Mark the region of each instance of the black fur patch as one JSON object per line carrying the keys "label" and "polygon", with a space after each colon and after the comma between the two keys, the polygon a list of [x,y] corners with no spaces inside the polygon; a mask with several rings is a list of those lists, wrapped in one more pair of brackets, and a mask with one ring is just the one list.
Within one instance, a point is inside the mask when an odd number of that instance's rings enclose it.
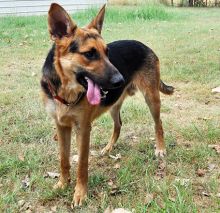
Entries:
{"label": "black fur patch", "polygon": [[120,40],[108,44],[108,54],[110,62],[117,68],[124,78],[125,82],[125,84],[123,87],[109,90],[106,98],[102,100],[101,105],[106,106],[111,105],[116,102],[122,93],[124,89],[131,81],[135,74],[144,64],[148,55],[153,53],[151,49],[146,46],[142,43],[134,40]]}
{"label": "black fur patch", "polygon": [[49,80],[52,86],[55,90],[56,94],[58,92],[60,85],[61,87],[61,82],[59,77],[56,72],[54,65],[54,59],[55,45],[53,45],[53,46],[49,52],[46,59],[42,69],[43,75],[41,81],[41,86],[44,92],[47,94],[48,98],[52,99],[53,98],[51,93],[48,87],[48,85],[46,81],[46,77]]}
{"label": "black fur patch", "polygon": [[77,41],[76,40],[72,42],[71,43],[69,47],[69,51],[72,53],[74,53],[78,51],[79,46]]}

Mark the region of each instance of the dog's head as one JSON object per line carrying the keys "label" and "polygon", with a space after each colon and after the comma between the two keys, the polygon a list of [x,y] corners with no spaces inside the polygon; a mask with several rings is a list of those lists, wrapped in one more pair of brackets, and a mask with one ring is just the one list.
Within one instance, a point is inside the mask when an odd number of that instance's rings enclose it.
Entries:
{"label": "dog's head", "polygon": [[87,98],[90,104],[96,105],[100,103],[102,95],[105,93],[105,90],[111,89],[123,86],[124,82],[123,76],[119,72],[109,60],[108,57],[108,48],[101,36],[101,32],[105,13],[105,4],[94,19],[85,28],[79,28],[70,17],[68,14],[60,5],[53,3],[48,13],[48,25],[51,38],[55,43],[55,56],[54,61],[57,73],[61,80],[63,86],[67,85],[71,82],[76,81],[73,83],[82,85],[87,91]]}

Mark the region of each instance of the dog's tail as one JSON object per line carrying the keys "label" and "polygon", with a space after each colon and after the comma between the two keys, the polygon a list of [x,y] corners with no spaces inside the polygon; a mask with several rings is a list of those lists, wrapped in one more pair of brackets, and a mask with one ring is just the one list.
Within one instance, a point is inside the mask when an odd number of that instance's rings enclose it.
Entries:
{"label": "dog's tail", "polygon": [[174,87],[166,85],[161,79],[160,81],[160,88],[159,88],[161,92],[168,95],[172,95],[174,92]]}

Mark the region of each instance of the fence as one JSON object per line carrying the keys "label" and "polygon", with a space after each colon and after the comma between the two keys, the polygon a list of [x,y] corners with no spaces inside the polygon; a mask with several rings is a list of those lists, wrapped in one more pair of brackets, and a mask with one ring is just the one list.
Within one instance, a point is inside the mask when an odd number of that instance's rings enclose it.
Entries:
{"label": "fence", "polygon": [[[51,0],[0,0],[0,16],[7,15],[33,15],[46,14],[48,10],[51,3],[55,2],[57,1],[55,0],[49,1]],[[75,12],[80,10],[84,10],[88,8],[96,6],[100,6],[107,2],[107,0],[60,0],[56,2],[64,7],[69,12]]]}
{"label": "fence", "polygon": [[219,7],[220,5],[220,0],[161,0],[161,1],[171,5],[174,6],[182,6],[199,7]]}

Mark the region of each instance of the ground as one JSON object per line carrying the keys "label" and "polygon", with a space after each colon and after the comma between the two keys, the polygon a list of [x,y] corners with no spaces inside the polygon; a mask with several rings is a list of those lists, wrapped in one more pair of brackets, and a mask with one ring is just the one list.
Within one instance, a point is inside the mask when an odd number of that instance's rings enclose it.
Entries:
{"label": "ground", "polygon": [[[165,15],[158,18],[157,14],[149,19],[144,16],[133,18],[142,12],[140,7],[136,8],[133,16],[124,16],[132,9],[127,7],[122,10],[115,7],[108,7],[103,34],[104,39],[108,42],[121,39],[135,39],[141,41],[153,49],[160,59],[161,67],[161,77],[166,83],[175,87],[175,92],[173,96],[161,95],[162,103],[162,118],[164,126],[166,144],[168,154],[163,162],[154,157],[154,137],[153,122],[143,98],[139,93],[134,97],[127,99],[122,108],[122,114],[123,126],[120,138],[111,156],[99,156],[100,151],[106,145],[111,134],[112,122],[110,116],[106,114],[99,118],[93,125],[90,162],[89,169],[89,197],[83,208],[73,210],[77,212],[103,212],[109,206],[116,208],[122,207],[133,212],[218,212],[220,204],[220,160],[219,156],[220,134],[220,95],[211,93],[211,89],[220,85],[219,73],[220,69],[220,14],[218,9],[161,8]],[[53,141],[54,125],[50,118],[46,114],[39,96],[40,90],[39,82],[41,74],[41,68],[51,44],[47,31],[47,23],[46,16],[0,18],[0,63],[1,67],[0,76],[0,115],[1,119],[0,132],[0,212],[7,212],[71,212],[73,186],[63,190],[53,190],[52,187],[58,179],[44,176],[49,172],[59,172],[57,142]],[[88,15],[76,15],[76,20],[81,26],[88,22]],[[73,159],[72,166],[72,186],[75,182],[75,172],[76,164]],[[72,145],[72,156],[77,155],[75,142],[73,136]],[[119,9],[122,14],[117,16]]]}

